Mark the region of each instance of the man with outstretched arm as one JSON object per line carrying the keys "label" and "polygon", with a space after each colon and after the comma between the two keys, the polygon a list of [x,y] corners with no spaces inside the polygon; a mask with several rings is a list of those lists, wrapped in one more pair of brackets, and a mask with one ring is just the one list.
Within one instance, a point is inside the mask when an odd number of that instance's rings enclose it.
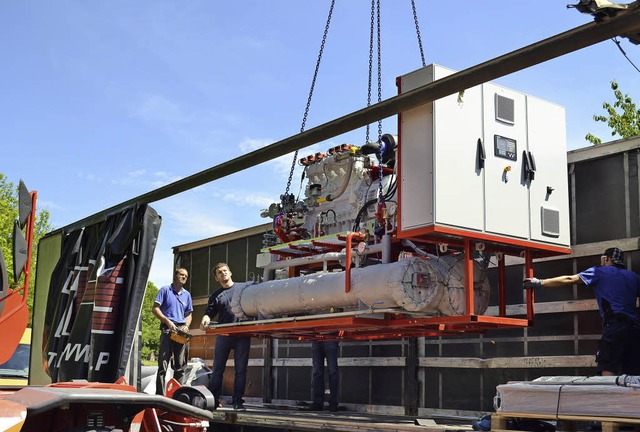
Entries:
{"label": "man with outstretched arm", "polygon": [[549,288],[568,286],[575,284],[588,286],[593,289],[602,319],[602,335],[599,345],[599,349],[596,355],[597,371],[599,375],[607,376],[625,374],[640,375],[640,316],[636,305],[637,299],[640,295],[640,277],[635,273],[624,268],[624,254],[619,248],[609,248],[602,254],[600,266],[595,266],[575,275],[565,275],[547,279],[529,278],[524,280],[523,287],[527,289]]}

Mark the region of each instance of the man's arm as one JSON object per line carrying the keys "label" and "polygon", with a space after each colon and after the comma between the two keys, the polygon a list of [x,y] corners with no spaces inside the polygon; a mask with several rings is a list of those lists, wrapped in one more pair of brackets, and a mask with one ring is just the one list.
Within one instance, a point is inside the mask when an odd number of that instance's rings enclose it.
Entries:
{"label": "man's arm", "polygon": [[169,330],[175,331],[178,329],[177,328],[174,323],[165,316],[160,309],[160,304],[156,302],[155,301],[152,310],[153,315],[155,316],[163,323],[169,328]]}
{"label": "man's arm", "polygon": [[189,312],[185,314],[185,324],[187,328],[182,330],[188,331],[189,328],[192,321],[192,314],[193,313]]}
{"label": "man's arm", "polygon": [[203,329],[207,326],[208,326],[211,321],[211,319],[206,313],[202,318],[200,325],[200,328]]}
{"label": "man's arm", "polygon": [[200,329],[204,329],[208,326],[211,321],[211,318],[217,316],[217,307],[216,296],[217,292],[214,292],[209,299],[207,307],[204,315],[201,320]]}
{"label": "man's arm", "polygon": [[546,279],[528,278],[524,280],[523,285],[524,288],[553,287],[560,287],[569,286],[575,284],[579,284],[584,285],[584,282],[577,273],[574,275],[565,275]]}

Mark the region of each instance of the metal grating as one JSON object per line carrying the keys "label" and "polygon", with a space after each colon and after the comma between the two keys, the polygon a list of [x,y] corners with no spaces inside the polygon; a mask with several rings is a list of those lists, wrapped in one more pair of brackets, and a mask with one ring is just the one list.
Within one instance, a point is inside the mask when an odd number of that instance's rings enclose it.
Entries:
{"label": "metal grating", "polygon": [[558,210],[550,208],[541,207],[541,214],[542,234],[546,236],[557,237],[560,235],[560,215]]}
{"label": "metal grating", "polygon": [[500,95],[496,93],[495,96],[495,110],[496,120],[506,123],[510,124],[514,124],[515,120],[515,111],[514,100]]}

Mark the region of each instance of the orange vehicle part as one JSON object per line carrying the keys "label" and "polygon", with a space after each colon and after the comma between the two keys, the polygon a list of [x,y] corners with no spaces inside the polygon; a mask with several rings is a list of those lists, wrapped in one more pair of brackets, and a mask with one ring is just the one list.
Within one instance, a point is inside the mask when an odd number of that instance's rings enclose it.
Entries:
{"label": "orange vehicle part", "polygon": [[34,191],[30,193],[31,203],[31,210],[26,223],[26,233],[25,238],[27,246],[27,259],[23,269],[24,277],[23,284],[18,288],[8,291],[7,295],[1,298],[0,301],[4,303],[4,307],[0,310],[0,331],[3,335],[2,344],[0,344],[0,364],[4,363],[10,359],[18,345],[30,318],[27,303],[31,264],[33,241],[33,234],[35,223],[35,217],[37,193]]}
{"label": "orange vehicle part", "polygon": [[26,387],[16,391],[0,391],[0,415],[2,430],[16,431],[25,430],[40,430],[52,432],[71,430],[100,430],[115,429],[128,430],[132,429],[144,432],[160,432],[166,430],[166,425],[170,425],[172,430],[186,432],[205,431],[213,417],[210,412],[164,396],[152,395],[137,392],[135,388],[122,379],[113,384],[77,381],[51,384],[46,386]]}

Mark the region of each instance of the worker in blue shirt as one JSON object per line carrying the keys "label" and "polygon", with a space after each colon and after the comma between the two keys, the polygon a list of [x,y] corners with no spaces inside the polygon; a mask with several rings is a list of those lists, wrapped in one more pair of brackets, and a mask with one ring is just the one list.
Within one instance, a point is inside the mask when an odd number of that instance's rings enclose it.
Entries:
{"label": "worker in blue shirt", "polygon": [[635,273],[624,268],[624,254],[619,248],[608,248],[601,257],[601,265],[590,268],[578,274],[562,276],[546,279],[528,278],[523,281],[523,288],[556,287],[569,286],[574,284],[590,286],[594,291],[603,324],[603,329],[598,351],[596,355],[597,371],[600,375],[607,376],[625,374],[640,375],[640,317],[636,305],[637,299],[640,295],[640,277]]}
{"label": "worker in blue shirt", "polygon": [[188,271],[182,267],[175,270],[172,284],[162,287],[158,292],[151,311],[160,321],[160,327],[161,331],[156,384],[156,394],[163,395],[165,388],[165,377],[169,362],[172,358],[173,377],[178,381],[183,377],[187,361],[186,354],[188,345],[170,340],[171,332],[175,333],[179,330],[187,333],[191,324],[193,307],[191,295],[184,287],[188,277]]}

